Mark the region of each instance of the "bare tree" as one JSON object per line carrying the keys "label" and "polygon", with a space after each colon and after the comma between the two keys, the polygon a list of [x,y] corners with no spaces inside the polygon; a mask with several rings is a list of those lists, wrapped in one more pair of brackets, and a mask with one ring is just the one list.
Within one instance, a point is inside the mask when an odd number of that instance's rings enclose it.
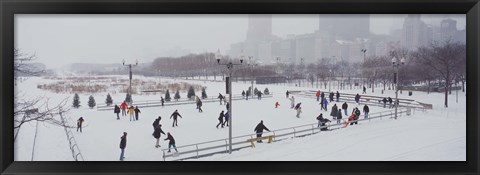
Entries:
{"label": "bare tree", "polygon": [[38,76],[42,74],[45,70],[32,66],[31,62],[35,60],[37,55],[33,54],[29,55],[30,54],[25,54],[20,52],[20,50],[15,48],[14,51],[14,79],[16,80],[21,76]]}
{"label": "bare tree", "polygon": [[[27,99],[22,97],[16,92],[14,101],[14,130],[15,134],[14,139],[15,141],[16,139],[21,127],[25,124],[33,121],[40,122],[46,122],[55,125],[65,127],[72,127],[65,123],[59,118],[58,119],[58,114],[63,113],[68,111],[68,108],[66,104],[67,99],[65,99],[57,105],[51,106],[50,107],[48,98],[41,98]],[[16,82],[19,76],[37,76],[44,72],[44,70],[40,70],[31,66],[30,62],[36,58],[35,55],[29,55],[21,53],[18,49],[14,49],[14,78]]]}
{"label": "bare tree", "polygon": [[443,44],[433,43],[428,47],[423,47],[419,48],[417,52],[411,55],[416,59],[426,68],[432,69],[441,80],[444,81],[444,85],[445,99],[444,104],[447,109],[448,107],[448,91],[451,86],[453,82],[453,79],[457,71],[456,69],[462,65],[466,65],[466,48],[464,44],[458,43],[452,43],[449,41],[447,41]]}

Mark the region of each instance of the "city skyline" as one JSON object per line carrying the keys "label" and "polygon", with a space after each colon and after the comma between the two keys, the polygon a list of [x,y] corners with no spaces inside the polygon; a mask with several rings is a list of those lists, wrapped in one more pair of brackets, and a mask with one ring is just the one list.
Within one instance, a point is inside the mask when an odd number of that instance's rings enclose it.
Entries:
{"label": "city skyline", "polygon": [[[128,62],[134,62],[136,58],[141,62],[149,62],[156,58],[189,52],[193,53],[214,52],[219,48],[223,55],[230,49],[230,44],[243,41],[247,38],[247,15],[25,15],[15,16],[15,47],[26,53],[34,54],[38,57],[37,61],[45,64],[49,68],[57,68],[72,63],[121,63],[123,58]],[[314,32],[319,29],[318,15],[272,15],[272,34],[282,38],[292,35],[300,35]],[[398,29],[406,15],[370,15],[370,32],[376,34],[386,34],[393,30]],[[457,29],[461,30],[465,25],[465,15],[426,15],[421,18],[431,25],[438,25],[439,19],[453,19],[457,21]]]}

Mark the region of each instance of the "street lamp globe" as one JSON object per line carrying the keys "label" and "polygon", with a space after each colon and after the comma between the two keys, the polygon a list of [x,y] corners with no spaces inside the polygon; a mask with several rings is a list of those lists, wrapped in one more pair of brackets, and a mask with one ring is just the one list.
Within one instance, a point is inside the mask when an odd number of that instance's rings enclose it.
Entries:
{"label": "street lamp globe", "polygon": [[397,58],[394,56],[391,61],[392,61],[392,64],[395,65],[396,63]]}
{"label": "street lamp globe", "polygon": [[402,65],[404,65],[406,61],[405,57],[404,57],[400,60]]}
{"label": "street lamp globe", "polygon": [[218,49],[215,56],[217,60],[217,63],[220,63],[220,50]]}

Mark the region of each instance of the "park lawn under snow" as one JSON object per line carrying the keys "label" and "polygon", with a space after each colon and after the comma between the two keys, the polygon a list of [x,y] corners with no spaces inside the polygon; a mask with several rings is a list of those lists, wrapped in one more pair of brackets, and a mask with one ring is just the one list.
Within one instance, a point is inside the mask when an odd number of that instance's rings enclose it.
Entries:
{"label": "park lawn under snow", "polygon": [[[466,160],[466,102],[464,93],[459,92],[459,101],[455,104],[455,91],[449,96],[450,106],[447,110],[443,108],[443,93],[434,93],[415,92],[410,98],[406,93],[400,94],[399,98],[408,98],[434,105],[434,110],[429,110],[425,113],[417,111],[412,116],[402,117],[397,120],[387,119],[366,121],[354,126],[304,137],[285,140],[268,144],[258,144],[256,148],[247,148],[230,154],[220,154],[196,160],[360,160]],[[140,108],[141,112],[139,121],[129,121],[127,116],[117,120],[113,111],[99,111],[87,108],[88,94],[79,94],[82,106],[78,109],[72,108],[66,116],[73,125],[80,116],[85,119],[83,133],[75,133],[75,138],[85,160],[92,161],[114,161],[119,159],[120,151],[119,147],[120,137],[124,131],[128,133],[125,161],[154,161],[163,160],[161,149],[154,147],[156,141],[151,135],[153,131],[152,122],[158,116],[162,116],[161,124],[164,131],[169,132],[175,137],[177,146],[228,138],[228,127],[216,129],[219,113],[226,108],[217,102],[203,104],[203,114],[197,111],[194,104],[159,107]],[[300,118],[295,118],[296,112],[289,108],[290,102],[285,96],[285,90],[317,90],[317,88],[276,85],[255,85],[260,91],[268,87],[274,98],[239,100],[233,102],[233,136],[253,134],[253,129],[261,119],[270,130],[286,128],[317,122],[315,118],[321,113],[320,108],[314,97],[308,98],[296,96],[296,103],[301,102],[303,112]],[[73,160],[63,128],[45,124],[39,124],[33,160]],[[22,128],[15,144],[15,161],[31,161],[35,130],[35,124],[29,124]],[[45,96],[51,99],[52,105],[69,96],[68,105],[72,103],[73,94],[57,94],[35,88],[37,83],[48,81],[40,78],[31,78],[19,84],[17,88],[26,97]],[[223,82],[171,79],[162,78],[161,81],[176,82],[182,81],[207,86],[206,92],[209,97],[216,97],[220,93],[224,94],[225,87]],[[235,82],[232,89],[236,95],[250,86],[249,82]],[[178,127],[172,128],[170,115],[177,108],[183,118],[179,118]],[[133,101],[158,100],[160,95],[133,95]],[[93,94],[97,104],[104,104],[106,93]],[[118,103],[124,99],[125,93],[112,94],[114,103]],[[389,110],[381,107],[370,106],[371,113]],[[360,88],[350,90],[341,90],[340,93],[360,93]],[[166,149],[168,142],[162,134],[161,147]],[[387,90],[383,96],[394,96],[394,90]],[[281,105],[277,110],[273,107],[277,100]],[[376,88],[374,95],[380,95],[380,88]],[[356,105],[349,103],[349,111]],[[182,99],[186,97],[186,92],[181,92]],[[368,95],[372,95],[371,89],[367,89]],[[323,112],[325,116],[329,116],[329,112]],[[329,111],[333,105],[329,104]],[[331,89],[336,91],[336,86]]]}

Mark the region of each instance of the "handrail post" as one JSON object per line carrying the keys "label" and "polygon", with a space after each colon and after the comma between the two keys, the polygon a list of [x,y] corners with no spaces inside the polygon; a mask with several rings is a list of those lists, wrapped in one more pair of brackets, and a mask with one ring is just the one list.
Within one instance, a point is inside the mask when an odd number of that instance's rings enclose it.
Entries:
{"label": "handrail post", "polygon": [[226,152],[228,152],[228,143],[226,139],[225,140],[225,144]]}
{"label": "handrail post", "polygon": [[291,128],[294,130],[294,139],[296,136],[296,132],[295,128]]}
{"label": "handrail post", "polygon": [[312,125],[312,134],[314,134],[314,125]]}
{"label": "handrail post", "polygon": [[162,150],[163,154],[163,161],[166,161],[165,156],[165,152],[166,151]]}
{"label": "handrail post", "polygon": [[198,145],[197,143],[196,146],[197,152],[196,150],[197,154],[197,160],[199,158]]}

